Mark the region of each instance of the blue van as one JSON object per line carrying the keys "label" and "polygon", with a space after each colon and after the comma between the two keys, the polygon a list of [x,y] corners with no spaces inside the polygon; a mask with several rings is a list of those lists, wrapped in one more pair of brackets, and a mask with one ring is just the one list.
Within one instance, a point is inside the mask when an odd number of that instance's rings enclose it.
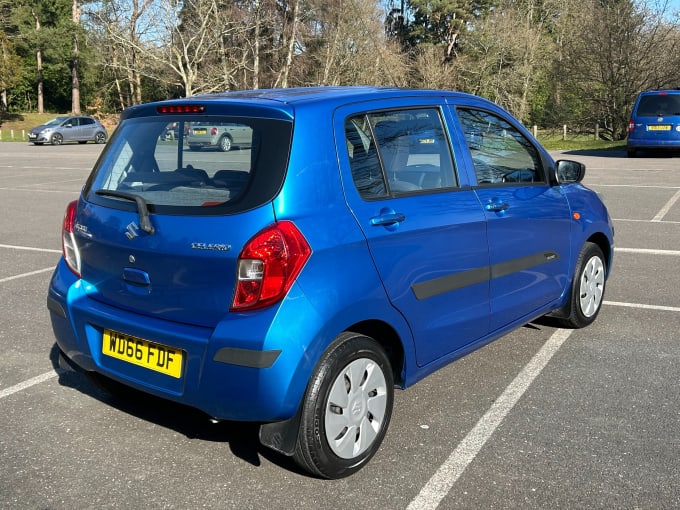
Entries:
{"label": "blue van", "polygon": [[[77,199],[67,206],[62,231],[63,253],[50,283],[47,302],[63,365],[84,370],[94,382],[124,397],[130,387],[203,410],[213,419],[260,422],[260,441],[319,477],[338,478],[357,472],[375,454],[388,429],[396,388],[405,388],[464,355],[545,314],[553,315],[567,327],[586,327],[598,317],[613,256],[613,229],[606,207],[595,192],[582,185],[585,165],[571,160],[554,161],[518,121],[495,104],[475,96],[454,92],[362,87],[321,87],[230,92],[135,106],[127,110]],[[247,129],[251,144],[236,150],[192,150],[189,126],[199,122]],[[162,136],[174,123],[178,126],[176,140]]]}
{"label": "blue van", "polygon": [[673,150],[680,151],[680,90],[654,90],[640,93],[635,102],[630,119],[627,146],[627,157],[635,157],[639,150],[648,151]]}

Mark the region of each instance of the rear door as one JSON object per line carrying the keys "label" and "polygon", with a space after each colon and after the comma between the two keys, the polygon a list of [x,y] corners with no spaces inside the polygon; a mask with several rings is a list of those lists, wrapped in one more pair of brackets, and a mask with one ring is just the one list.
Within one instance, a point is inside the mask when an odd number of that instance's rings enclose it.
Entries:
{"label": "rear door", "polygon": [[376,110],[357,113],[348,109],[340,110],[336,116],[335,127],[344,186],[348,203],[365,236],[376,267],[391,302],[406,318],[414,336],[418,364],[423,365],[460,348],[485,335],[488,331],[489,295],[486,221],[475,193],[460,186],[454,168],[444,114],[439,106],[425,105],[417,108]]}
{"label": "rear door", "polygon": [[551,186],[539,152],[532,142],[514,126],[509,118],[498,113],[470,107],[458,107],[455,111],[460,122],[468,150],[469,161],[477,180],[475,192],[484,208],[488,227],[491,273],[491,329],[495,330],[523,318],[560,297],[565,290],[570,270],[571,218],[569,205],[559,186]]}

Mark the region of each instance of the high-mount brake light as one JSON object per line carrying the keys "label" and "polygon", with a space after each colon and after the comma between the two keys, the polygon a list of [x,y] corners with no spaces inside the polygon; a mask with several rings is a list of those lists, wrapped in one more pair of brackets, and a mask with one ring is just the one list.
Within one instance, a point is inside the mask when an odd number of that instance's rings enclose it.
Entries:
{"label": "high-mount brake light", "polygon": [[206,109],[204,105],[184,104],[185,105],[180,104],[178,105],[166,105],[158,106],[156,109],[158,114],[191,114],[204,113]]}
{"label": "high-mount brake light", "polygon": [[236,287],[231,306],[231,311],[240,311],[257,309],[276,303],[285,296],[312,253],[310,246],[298,228],[291,221],[280,221],[265,228],[251,238],[242,250],[238,258]]}
{"label": "high-mount brake light", "polygon": [[80,278],[81,274],[81,262],[80,255],[75,236],[75,226],[78,200],[69,203],[64,216],[62,234],[62,248],[64,259],[70,270]]}

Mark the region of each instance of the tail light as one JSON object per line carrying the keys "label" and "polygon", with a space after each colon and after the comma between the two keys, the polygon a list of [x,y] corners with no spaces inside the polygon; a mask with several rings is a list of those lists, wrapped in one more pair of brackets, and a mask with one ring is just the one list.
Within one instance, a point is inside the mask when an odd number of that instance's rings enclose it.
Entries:
{"label": "tail light", "polygon": [[218,131],[217,128],[213,127],[211,130],[211,134],[212,136],[217,135]]}
{"label": "tail light", "polygon": [[635,125],[633,121],[634,120],[630,120],[629,122],[628,131],[631,132],[634,130]]}
{"label": "tail light", "polygon": [[282,299],[286,294],[312,253],[311,248],[304,237],[293,223],[288,221],[280,221],[258,232],[245,246],[239,255],[236,287],[230,311],[251,310],[268,306]]}
{"label": "tail light", "polygon": [[75,222],[77,206],[78,201],[73,201],[68,204],[64,217],[62,232],[62,249],[64,258],[70,270],[79,277],[81,276],[81,261],[79,251],[74,233],[75,227]]}

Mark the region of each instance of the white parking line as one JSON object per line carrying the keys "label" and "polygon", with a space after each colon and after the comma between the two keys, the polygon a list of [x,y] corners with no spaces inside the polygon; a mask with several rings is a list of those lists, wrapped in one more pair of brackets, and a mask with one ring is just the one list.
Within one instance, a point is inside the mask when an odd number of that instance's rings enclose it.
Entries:
{"label": "white parking line", "polygon": [[673,206],[680,198],[680,190],[674,194],[674,195],[664,206],[651,221],[654,222],[658,222],[662,221],[664,216],[668,213]]}
{"label": "white parking line", "polygon": [[617,247],[614,249],[615,253],[635,253],[642,254],[661,255],[680,256],[680,250],[666,250],[648,249],[626,248],[619,248]]}
{"label": "white parking line", "polygon": [[603,301],[604,306],[605,305],[643,309],[653,310],[666,311],[680,312],[680,307],[675,307],[659,305],[650,305],[634,303],[630,303],[610,301]]}
{"label": "white parking line", "polygon": [[54,266],[34,271],[17,275],[12,276],[0,279],[0,283],[3,283],[21,278],[52,271],[54,271]]}
{"label": "white parking line", "polygon": [[59,375],[62,371],[53,370],[27,380],[23,382],[10,387],[0,391],[0,399],[4,398],[11,395],[23,390],[51,379]]}
{"label": "white parking line", "polygon": [[573,330],[557,330],[505,390],[446,460],[409,505],[407,510],[416,510],[435,509],[448,493],[467,467],[474,459],[496,429],[561,346],[569,337]]}
{"label": "white parking line", "polygon": [[33,247],[22,246],[12,245],[0,244],[0,248],[14,249],[18,250],[37,251],[47,253],[54,253],[61,254],[62,252],[61,250],[49,249]]}

